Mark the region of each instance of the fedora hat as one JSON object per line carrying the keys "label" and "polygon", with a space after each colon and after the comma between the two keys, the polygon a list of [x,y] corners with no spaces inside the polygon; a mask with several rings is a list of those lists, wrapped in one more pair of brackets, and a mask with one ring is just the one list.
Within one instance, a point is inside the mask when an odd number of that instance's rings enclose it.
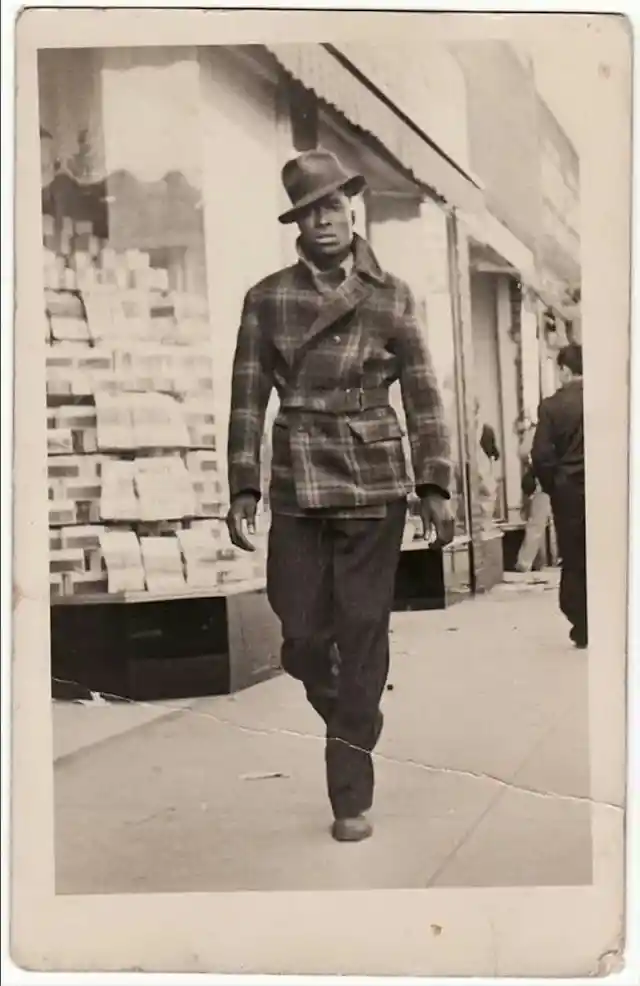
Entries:
{"label": "fedora hat", "polygon": [[315,202],[340,189],[350,196],[358,194],[366,186],[365,176],[347,171],[332,152],[320,149],[305,152],[285,164],[282,170],[282,182],[293,206],[279,217],[279,221],[284,224],[295,222],[299,214]]}

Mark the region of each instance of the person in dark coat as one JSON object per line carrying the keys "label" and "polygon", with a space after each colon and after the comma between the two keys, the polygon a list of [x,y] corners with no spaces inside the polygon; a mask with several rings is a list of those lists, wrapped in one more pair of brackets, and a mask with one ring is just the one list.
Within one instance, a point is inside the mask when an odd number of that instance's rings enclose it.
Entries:
{"label": "person in dark coat", "polygon": [[[383,725],[380,703],[389,668],[389,620],[410,492],[418,492],[425,536],[435,533],[434,547],[442,547],[453,538],[453,517],[449,502],[452,471],[449,436],[437,380],[409,287],[381,268],[367,242],[355,233],[351,197],[364,188],[364,177],[348,173],[334,155],[321,149],[304,153],[284,166],[282,177],[293,206],[279,220],[299,225],[298,262],[258,282],[246,295],[234,358],[228,445],[230,505],[227,522],[232,543],[247,551],[253,547],[245,531],[253,529],[260,492],[260,449],[267,402],[274,387],[281,402],[273,427],[270,490],[271,521],[267,557],[267,595],[283,627],[282,667],[301,682],[311,705],[326,723],[326,780],[334,818],[332,833],[337,841],[359,841],[373,832],[366,814],[372,806],[374,786],[372,756]],[[400,380],[415,482],[409,479],[401,425],[389,402],[389,387]]]}
{"label": "person in dark coat", "polygon": [[586,567],[586,523],[582,356],[582,347],[572,343],[560,351],[557,358],[561,379],[561,387],[554,395],[542,401],[531,453],[533,469],[543,489],[550,497],[561,562],[560,606],[571,625],[570,637],[579,648],[587,647],[588,638]]}
{"label": "person in dark coat", "polygon": [[497,462],[500,460],[500,453],[497,442],[495,431],[491,425],[485,423],[482,427],[480,438],[480,447],[490,461]]}

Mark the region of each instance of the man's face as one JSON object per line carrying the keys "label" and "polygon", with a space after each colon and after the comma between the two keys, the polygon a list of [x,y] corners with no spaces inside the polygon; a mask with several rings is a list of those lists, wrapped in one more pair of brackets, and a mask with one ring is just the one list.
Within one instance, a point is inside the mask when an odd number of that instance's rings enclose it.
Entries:
{"label": "man's face", "polygon": [[301,237],[302,245],[307,251],[316,256],[329,259],[334,256],[343,254],[349,247],[353,238],[353,217],[350,200],[344,192],[338,190],[315,203],[302,213],[297,220]]}

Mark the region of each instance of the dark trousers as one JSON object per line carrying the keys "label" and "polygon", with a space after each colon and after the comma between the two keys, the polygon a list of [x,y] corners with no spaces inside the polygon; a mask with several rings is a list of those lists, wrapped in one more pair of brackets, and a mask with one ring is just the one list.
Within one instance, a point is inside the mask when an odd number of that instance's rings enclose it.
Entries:
{"label": "dark trousers", "polygon": [[561,610],[571,624],[575,639],[586,643],[588,635],[587,602],[586,543],[586,515],[585,492],[583,483],[574,483],[566,479],[556,485],[551,500],[559,552],[561,560],[560,605]]}
{"label": "dark trousers", "polygon": [[303,683],[309,701],[327,726],[326,765],[329,798],[336,818],[350,818],[370,809],[373,799],[374,777],[371,753],[379,739],[383,719],[379,708],[389,669],[389,622],[406,513],[405,500],[390,503],[385,519],[339,519],[273,515],[269,536],[267,568],[267,590],[270,604],[282,623],[283,642],[281,663],[285,671]]}

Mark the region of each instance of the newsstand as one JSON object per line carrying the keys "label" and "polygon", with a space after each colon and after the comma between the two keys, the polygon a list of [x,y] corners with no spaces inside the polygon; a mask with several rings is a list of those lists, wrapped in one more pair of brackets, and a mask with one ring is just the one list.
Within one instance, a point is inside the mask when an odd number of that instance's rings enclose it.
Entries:
{"label": "newsstand", "polygon": [[225,595],[135,602],[106,601],[92,604],[69,605],[59,604],[51,606],[51,669],[53,698],[70,700],[98,693],[111,700],[150,701],[232,693],[279,674],[280,626],[269,606],[264,589],[234,592],[228,588]]}

